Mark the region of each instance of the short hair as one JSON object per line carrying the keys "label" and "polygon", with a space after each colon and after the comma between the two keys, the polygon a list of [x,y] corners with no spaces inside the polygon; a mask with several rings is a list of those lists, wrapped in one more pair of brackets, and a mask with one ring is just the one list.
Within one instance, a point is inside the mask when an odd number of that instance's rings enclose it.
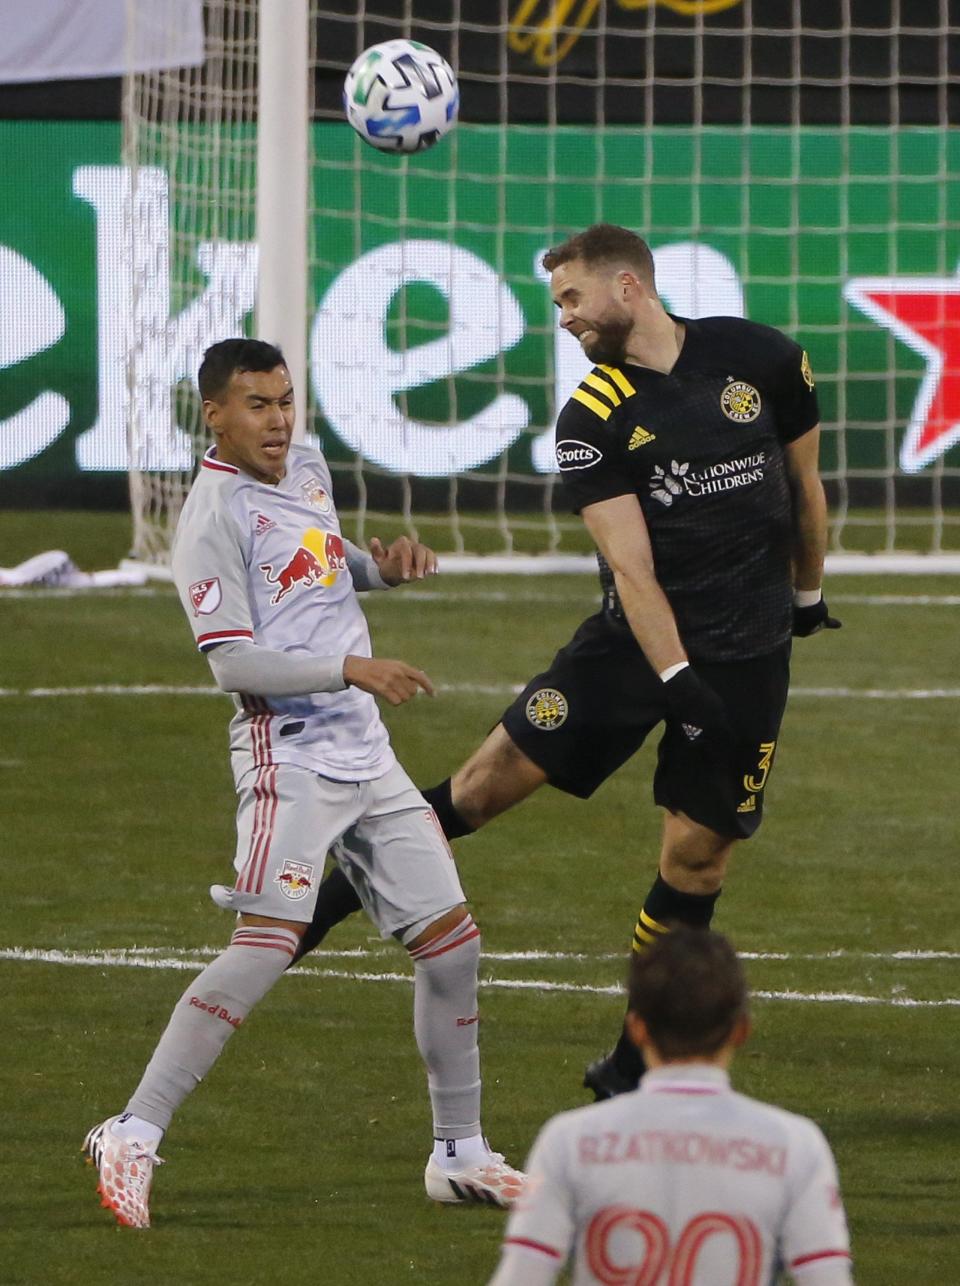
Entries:
{"label": "short hair", "polygon": [[728,939],[713,931],[678,925],[631,959],[628,982],[629,1009],[644,1021],[651,1042],[664,1059],[713,1055],[727,1043],[738,1020],[748,1011],[748,989],[740,961]]}
{"label": "short hair", "polygon": [[269,371],[287,363],[280,348],[260,340],[239,337],[220,341],[207,348],[198,372],[198,386],[202,400],[215,400],[224,393],[234,373],[250,371]]}
{"label": "short hair", "polygon": [[600,222],[571,237],[560,245],[549,250],[543,256],[542,263],[545,270],[551,272],[563,263],[579,260],[591,267],[621,264],[633,270],[644,283],[654,289],[654,262],[649,246],[639,235],[624,227]]}

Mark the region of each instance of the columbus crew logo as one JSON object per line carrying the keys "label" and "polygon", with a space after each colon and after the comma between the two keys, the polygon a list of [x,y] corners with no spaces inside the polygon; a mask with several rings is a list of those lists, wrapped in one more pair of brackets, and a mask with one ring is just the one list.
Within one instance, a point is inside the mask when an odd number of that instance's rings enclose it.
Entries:
{"label": "columbus crew logo", "polygon": [[761,409],[761,400],[759,392],[752,386],[742,381],[734,381],[727,384],[720,396],[720,404],[724,414],[736,423],[750,423],[759,416]]}
{"label": "columbus crew logo", "polygon": [[527,702],[525,711],[528,719],[534,726],[543,730],[556,730],[566,721],[569,711],[568,702],[561,692],[554,689],[545,688],[535,692]]}

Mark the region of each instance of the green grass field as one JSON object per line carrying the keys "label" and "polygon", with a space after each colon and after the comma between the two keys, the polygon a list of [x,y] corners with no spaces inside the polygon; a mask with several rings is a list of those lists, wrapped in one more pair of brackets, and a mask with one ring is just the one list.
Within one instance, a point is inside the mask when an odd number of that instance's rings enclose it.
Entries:
{"label": "green grass field", "polygon": [[[0,754],[4,883],[0,912],[0,965],[6,1009],[1,1078],[0,1282],[22,1286],[310,1284],[483,1283],[494,1266],[503,1220],[496,1211],[434,1208],[422,1194],[421,1173],[429,1143],[428,1100],[410,1029],[412,992],[405,958],[358,917],[337,929],[313,961],[282,979],[179,1115],[163,1146],[148,1234],[114,1228],[78,1151],[88,1127],[123,1106],[188,975],[231,929],[205,890],[230,874],[234,805],[226,755],[227,698],[170,691],[211,683],[171,588],[90,593],[0,592]],[[763,829],[739,851],[715,921],[747,953],[757,1032],[734,1070],[739,1088],[817,1118],[833,1143],[840,1166],[860,1284],[953,1286],[960,1281],[960,1075],[957,1058],[960,940],[954,871],[960,840],[957,810],[960,590],[953,579],[835,578],[828,596],[844,630],[796,643],[793,688]],[[649,797],[654,748],[647,747],[585,804],[548,789],[457,847],[461,873],[484,933],[483,1045],[487,1134],[518,1164],[547,1115],[585,1101],[581,1068],[616,1035],[623,1003],[615,993],[638,904],[654,873],[660,821]],[[513,686],[543,667],[597,598],[591,577],[442,577],[425,588],[367,597],[376,650],[422,664],[441,692],[387,715],[398,753],[416,781],[429,785],[451,771],[497,718]],[[24,515],[0,513],[0,563],[61,545],[84,567],[109,566],[125,552],[128,527],[123,515]]]}

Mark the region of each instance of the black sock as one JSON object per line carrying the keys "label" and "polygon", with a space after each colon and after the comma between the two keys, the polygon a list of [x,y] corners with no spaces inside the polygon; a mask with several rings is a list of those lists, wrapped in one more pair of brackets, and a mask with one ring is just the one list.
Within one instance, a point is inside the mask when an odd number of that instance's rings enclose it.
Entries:
{"label": "black sock", "polygon": [[680,923],[695,928],[709,928],[720,891],[710,894],[692,894],[681,892],[667,883],[659,873],[646,897],[635,927],[633,945],[634,950],[643,950],[654,942],[656,938],[668,932],[672,924]]}
{"label": "black sock", "polygon": [[349,881],[338,866],[334,866],[330,872],[322,881],[318,889],[317,900],[312,921],[301,939],[296,955],[291,963],[295,963],[320,943],[334,926],[362,907],[361,901]]}
{"label": "black sock", "polygon": [[[634,932],[633,951],[643,951],[661,936],[669,932],[673,924],[680,923],[696,928],[708,929],[720,891],[712,894],[691,894],[682,892],[668,885],[659,872],[644,902]],[[642,1055],[629,1037],[624,1026],[613,1054],[613,1060],[618,1070],[626,1077],[640,1078],[645,1070]]]}
{"label": "black sock", "polygon": [[451,779],[447,778],[437,785],[421,792],[436,814],[446,838],[452,840],[473,833],[476,828],[469,825],[457,811],[452,803],[451,788]]}

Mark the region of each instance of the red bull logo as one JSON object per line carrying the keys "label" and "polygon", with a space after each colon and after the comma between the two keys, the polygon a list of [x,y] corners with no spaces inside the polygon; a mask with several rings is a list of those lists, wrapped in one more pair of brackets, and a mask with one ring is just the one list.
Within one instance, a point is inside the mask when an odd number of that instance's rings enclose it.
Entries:
{"label": "red bull logo", "polygon": [[271,599],[271,604],[276,605],[299,586],[310,587],[316,585],[327,587],[334,585],[339,573],[348,569],[341,535],[311,527],[305,532],[300,545],[292,557],[286,564],[275,569],[272,563],[261,564],[260,569],[269,585],[276,586],[276,590]]}
{"label": "red bull logo", "polygon": [[314,867],[309,864],[286,861],[275,879],[283,895],[290,900],[299,900],[305,897],[314,885]]}

